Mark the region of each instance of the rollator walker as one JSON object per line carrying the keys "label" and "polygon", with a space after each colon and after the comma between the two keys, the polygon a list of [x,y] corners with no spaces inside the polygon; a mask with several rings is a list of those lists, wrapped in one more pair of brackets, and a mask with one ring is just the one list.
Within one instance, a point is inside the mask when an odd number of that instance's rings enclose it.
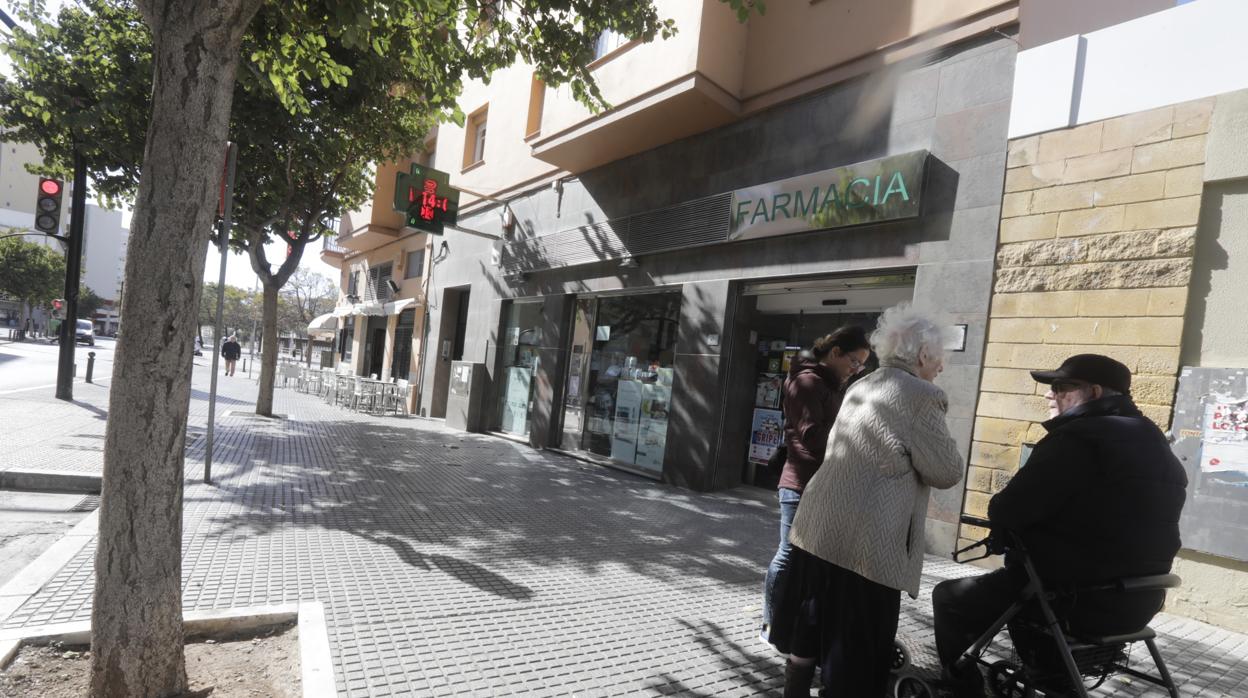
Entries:
{"label": "rollator walker", "polygon": [[[964,671],[986,667],[989,693],[1000,698],[1022,698],[1068,696],[1086,698],[1114,674],[1123,674],[1165,688],[1172,698],[1180,695],[1155,642],[1155,632],[1147,625],[1134,632],[1108,636],[1091,636],[1068,633],[1054,609],[1054,603],[1073,594],[1102,593],[1128,594],[1176,588],[1182,583],[1178,575],[1170,574],[1125,578],[1063,592],[1046,590],[1021,541],[1010,532],[995,531],[986,538],[954,552],[954,561],[968,563],[1009,551],[1021,561],[1027,581],[1018,598],[958,660],[956,669]],[[899,642],[894,666],[894,695],[898,698],[921,698],[939,695],[940,681],[924,677],[924,673],[909,668],[909,651]],[[984,655],[1007,623],[1014,646],[1009,659],[989,660]],[[1141,641],[1147,648],[1157,673],[1151,674],[1130,666],[1130,646]],[[962,523],[989,528],[988,520],[963,515]],[[980,547],[984,550],[976,557],[964,557]],[[1042,651],[1047,661],[1036,661]]]}

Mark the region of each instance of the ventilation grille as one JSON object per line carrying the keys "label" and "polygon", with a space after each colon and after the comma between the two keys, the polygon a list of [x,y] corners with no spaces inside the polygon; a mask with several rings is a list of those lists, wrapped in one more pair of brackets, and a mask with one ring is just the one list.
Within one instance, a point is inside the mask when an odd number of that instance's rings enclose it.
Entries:
{"label": "ventilation grille", "polygon": [[667,208],[594,223],[528,239],[508,242],[503,247],[500,259],[500,267],[505,275],[548,270],[721,243],[727,240],[729,226],[731,193],[725,193]]}

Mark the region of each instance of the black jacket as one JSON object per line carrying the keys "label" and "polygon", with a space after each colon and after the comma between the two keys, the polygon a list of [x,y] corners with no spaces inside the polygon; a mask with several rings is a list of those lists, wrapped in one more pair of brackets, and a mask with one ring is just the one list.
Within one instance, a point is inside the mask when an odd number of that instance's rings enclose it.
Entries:
{"label": "black jacket", "polygon": [[1085,403],[1042,424],[1049,434],[1037,444],[1028,461],[1001,492],[991,499],[988,513],[994,529],[1002,527],[1019,533],[1046,584],[1087,584],[1125,577],[1167,573],[1180,546],[1179,517],[1185,500],[1186,474],[1160,429],[1141,414],[1128,396],[1112,396]]}
{"label": "black jacket", "polygon": [[227,341],[222,345],[221,352],[222,357],[227,360],[236,360],[240,358],[241,354],[241,345],[237,342],[231,341]]}

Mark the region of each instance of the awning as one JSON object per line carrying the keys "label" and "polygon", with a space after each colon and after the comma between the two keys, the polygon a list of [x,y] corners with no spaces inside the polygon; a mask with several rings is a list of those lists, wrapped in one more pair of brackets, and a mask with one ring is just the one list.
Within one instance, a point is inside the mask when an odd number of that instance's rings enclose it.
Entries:
{"label": "awning", "polygon": [[338,320],[333,313],[326,313],[315,318],[308,324],[307,333],[310,335],[328,335],[332,336],[336,331],[338,326]]}
{"label": "awning", "polygon": [[386,303],[370,302],[340,305],[330,314],[335,317],[362,316],[385,316],[397,314],[406,308],[417,303],[416,299],[408,298]]}
{"label": "awning", "polygon": [[416,299],[412,298],[405,298],[385,304],[383,315],[396,315],[408,307],[416,304]]}

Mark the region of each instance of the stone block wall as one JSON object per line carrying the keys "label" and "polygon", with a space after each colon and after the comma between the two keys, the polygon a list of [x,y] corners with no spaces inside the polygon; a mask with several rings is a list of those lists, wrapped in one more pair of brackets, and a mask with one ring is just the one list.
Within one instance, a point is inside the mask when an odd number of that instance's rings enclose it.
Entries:
{"label": "stone block wall", "polygon": [[[1067,355],[1102,352],[1123,362],[1134,372],[1133,395],[1143,411],[1164,429],[1168,428],[1177,378],[1185,309],[1194,256],[1208,130],[1215,100],[1211,98],[1023,138],[1010,142],[985,359],[970,456],[964,512],[983,517],[990,497],[1004,487],[1018,467],[1022,443],[1037,442],[1045,433],[1039,424],[1047,418],[1046,388],[1032,381],[1029,370],[1055,368]],[[987,532],[965,525],[960,532],[961,545]]]}

